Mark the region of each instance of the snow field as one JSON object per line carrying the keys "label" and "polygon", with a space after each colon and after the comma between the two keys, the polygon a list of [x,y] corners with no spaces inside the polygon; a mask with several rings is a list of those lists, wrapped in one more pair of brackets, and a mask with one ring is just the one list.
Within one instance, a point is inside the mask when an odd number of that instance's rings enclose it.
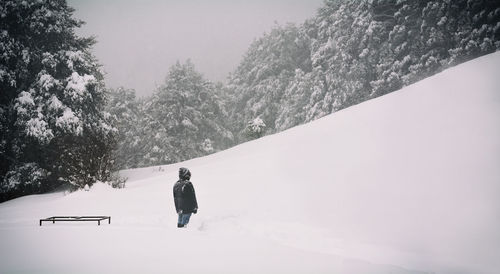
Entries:
{"label": "snow field", "polygon": [[[122,171],[129,179],[126,189],[114,190],[105,185],[95,185],[89,192],[81,191],[65,195],[61,193],[28,196],[0,204],[0,273],[316,273],[495,273],[500,267],[497,257],[500,252],[500,168],[500,79],[497,75],[500,68],[500,53],[494,53],[453,68],[396,92],[341,111],[308,124],[250,142],[216,154],[173,165]],[[187,229],[176,229],[176,218],[171,191],[181,165],[191,170],[200,208]],[[38,219],[54,215],[112,215],[112,224],[76,223],[38,224]]]}

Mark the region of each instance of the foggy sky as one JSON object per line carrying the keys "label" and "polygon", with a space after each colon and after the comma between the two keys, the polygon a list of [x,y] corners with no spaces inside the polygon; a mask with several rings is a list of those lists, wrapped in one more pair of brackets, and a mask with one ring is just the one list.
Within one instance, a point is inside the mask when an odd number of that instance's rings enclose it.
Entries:
{"label": "foggy sky", "polygon": [[229,73],[235,69],[253,40],[271,29],[276,23],[283,25],[289,22],[301,23],[314,15],[324,0],[258,0],[252,1],[232,0],[134,0],[68,0],[69,5],[76,9],[74,17],[87,23],[76,32],[81,36],[96,36],[97,42],[93,49],[94,54],[103,66],[105,73],[106,84],[110,87],[122,86],[135,89],[139,96],[152,94],[156,86],[163,82],[170,66],[178,60],[182,62],[189,58],[195,65],[196,69],[208,79],[214,81],[225,81]]}

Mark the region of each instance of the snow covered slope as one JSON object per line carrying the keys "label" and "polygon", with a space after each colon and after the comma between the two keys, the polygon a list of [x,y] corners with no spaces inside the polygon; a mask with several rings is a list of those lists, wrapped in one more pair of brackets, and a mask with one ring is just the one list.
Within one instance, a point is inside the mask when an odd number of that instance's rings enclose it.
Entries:
{"label": "snow covered slope", "polygon": [[[129,178],[126,190],[113,190],[102,184],[94,186],[89,192],[81,191],[65,195],[61,193],[29,196],[0,204],[0,273],[423,273],[496,273],[500,267],[500,98],[500,53],[495,53],[456,67],[396,92],[347,109],[305,125],[232,148],[224,152],[174,165],[123,171]],[[171,190],[180,165],[191,169],[200,207],[187,229],[177,229]],[[112,215],[112,225],[67,223],[38,225],[38,219],[54,215]]]}

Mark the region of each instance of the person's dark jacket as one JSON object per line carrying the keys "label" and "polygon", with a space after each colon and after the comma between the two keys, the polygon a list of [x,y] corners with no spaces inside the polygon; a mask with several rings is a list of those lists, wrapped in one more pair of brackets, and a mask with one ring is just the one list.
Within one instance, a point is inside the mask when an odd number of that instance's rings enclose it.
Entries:
{"label": "person's dark jacket", "polygon": [[192,213],[196,213],[198,208],[195,192],[193,185],[189,180],[184,179],[180,179],[180,180],[176,182],[173,188],[173,192],[175,205],[177,213],[181,213],[185,214]]}

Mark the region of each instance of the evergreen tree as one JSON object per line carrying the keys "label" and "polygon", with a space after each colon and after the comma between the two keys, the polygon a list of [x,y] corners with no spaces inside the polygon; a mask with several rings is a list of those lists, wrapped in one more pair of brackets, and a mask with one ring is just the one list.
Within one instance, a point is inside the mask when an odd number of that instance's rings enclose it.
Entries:
{"label": "evergreen tree", "polygon": [[120,138],[116,156],[119,168],[125,168],[147,166],[172,163],[205,155],[224,149],[233,144],[234,140],[232,133],[228,130],[227,113],[225,109],[222,85],[213,83],[204,79],[202,75],[196,71],[193,64],[189,60],[183,64],[178,62],[171,67],[165,81],[152,96],[141,101],[135,99],[133,93],[122,89],[115,92],[110,108],[119,121]]}
{"label": "evergreen tree", "polygon": [[276,127],[276,121],[284,100],[283,96],[286,88],[295,74],[297,69],[307,72],[311,71],[310,48],[306,35],[296,26],[291,23],[283,27],[278,25],[268,34],[253,42],[236,71],[230,76],[229,85],[230,96],[233,100],[230,114],[231,120],[236,122],[231,126],[236,130],[238,136],[244,136],[246,122],[256,117],[261,117],[268,127],[270,133],[275,132]]}
{"label": "evergreen tree", "polygon": [[142,141],[142,137],[139,133],[139,129],[142,119],[140,109],[140,102],[136,97],[135,90],[126,89],[122,87],[114,90],[110,90],[109,95],[109,101],[107,105],[107,110],[112,116],[115,121],[115,126],[118,130],[117,139],[117,146],[113,153],[114,155],[114,164],[116,169],[126,169],[136,167],[143,148],[141,147]]}
{"label": "evergreen tree", "polygon": [[73,9],[68,6],[64,0],[41,0],[39,1],[1,1],[0,6],[0,65],[0,117],[1,125],[0,148],[2,152],[0,156],[0,186],[1,200],[21,195],[46,191],[64,184],[81,187],[99,180],[106,180],[109,175],[112,161],[110,157],[114,142],[115,130],[111,125],[111,118],[103,109],[106,102],[102,74],[95,59],[90,53],[90,47],[95,41],[91,38],[82,38],[75,35],[74,30],[83,23],[72,18]]}
{"label": "evergreen tree", "polygon": [[497,51],[500,47],[500,1],[494,1],[478,0],[472,1],[461,0],[451,2],[454,7],[452,15],[456,14],[457,27],[454,30],[453,43],[452,48],[448,50],[450,57],[444,63],[448,66],[452,66],[479,56]]}
{"label": "evergreen tree", "polygon": [[152,113],[152,118],[159,122],[169,139],[168,146],[161,146],[166,149],[165,153],[175,161],[185,160],[206,154],[204,147],[208,140],[216,151],[227,147],[232,141],[232,135],[225,125],[225,111],[220,98],[221,94],[218,86],[204,79],[202,75],[196,71],[193,64],[188,60],[185,64],[178,63],[171,67],[165,82],[153,96],[150,101]]}
{"label": "evergreen tree", "polygon": [[342,3],[335,1],[325,2],[325,7],[319,10],[314,22],[308,26],[315,30],[307,30],[308,33],[315,33],[311,39],[314,44],[311,53],[312,63],[319,82],[315,85],[319,87],[312,95],[313,99],[306,105],[308,121],[324,116],[343,108],[360,102],[367,97],[370,92],[370,87],[369,83],[373,76],[371,72],[373,63],[368,62],[376,52],[370,46],[372,32],[370,23],[371,17],[368,3],[364,1],[349,1]]}

